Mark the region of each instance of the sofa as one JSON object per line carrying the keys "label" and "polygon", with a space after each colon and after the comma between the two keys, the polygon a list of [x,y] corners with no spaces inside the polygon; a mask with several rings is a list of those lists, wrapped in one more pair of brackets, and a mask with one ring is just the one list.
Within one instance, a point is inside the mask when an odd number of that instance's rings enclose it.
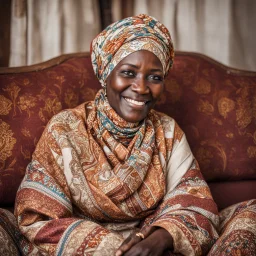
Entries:
{"label": "sofa", "polygon": [[[164,93],[161,99],[156,105],[156,109],[173,117],[184,131],[193,153],[198,161],[202,172],[210,187],[214,199],[220,211],[229,206],[256,198],[256,72],[243,71],[225,66],[206,56],[197,53],[177,52],[173,68],[166,79]],[[92,100],[97,92],[101,87],[92,70],[89,52],[64,55],[36,65],[14,68],[0,68],[0,209],[0,226],[7,236],[18,243],[27,243],[19,234],[7,230],[16,230],[17,226],[12,214],[14,207],[16,193],[36,145],[49,119],[63,109],[72,108],[85,101]],[[8,248],[13,250],[10,255],[20,254],[18,246],[9,244]],[[0,255],[8,255],[3,250]]]}

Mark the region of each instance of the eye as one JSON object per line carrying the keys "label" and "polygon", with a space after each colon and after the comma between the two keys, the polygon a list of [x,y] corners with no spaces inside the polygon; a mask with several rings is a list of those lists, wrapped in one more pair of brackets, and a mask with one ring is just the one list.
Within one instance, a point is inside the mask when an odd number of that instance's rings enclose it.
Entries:
{"label": "eye", "polygon": [[135,73],[133,71],[129,70],[125,70],[120,72],[122,73],[122,74],[128,77],[134,77],[135,75]]}
{"label": "eye", "polygon": [[163,77],[159,75],[150,75],[149,78],[150,80],[157,81],[163,81]]}

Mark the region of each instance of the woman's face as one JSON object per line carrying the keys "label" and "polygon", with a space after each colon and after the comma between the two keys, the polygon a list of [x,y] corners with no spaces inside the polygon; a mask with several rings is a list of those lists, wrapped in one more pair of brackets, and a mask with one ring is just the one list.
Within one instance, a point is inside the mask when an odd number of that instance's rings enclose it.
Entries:
{"label": "woman's face", "polygon": [[135,123],[144,119],[160,97],[163,91],[164,85],[164,76],[162,64],[158,58],[152,53],[145,50],[140,50],[129,55],[121,61],[117,65],[108,77],[106,82],[107,86],[107,97],[110,105],[124,120]]}

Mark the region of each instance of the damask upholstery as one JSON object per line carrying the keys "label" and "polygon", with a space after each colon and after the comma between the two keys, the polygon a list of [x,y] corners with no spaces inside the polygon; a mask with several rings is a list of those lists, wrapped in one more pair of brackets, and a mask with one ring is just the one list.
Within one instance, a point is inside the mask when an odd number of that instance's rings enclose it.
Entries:
{"label": "damask upholstery", "polygon": [[89,55],[85,53],[84,57],[72,58],[58,65],[54,65],[39,71],[11,73],[1,73],[0,78],[0,153],[0,199],[1,205],[8,205],[14,203],[16,192],[25,172],[26,167],[30,160],[33,152],[46,124],[53,115],[66,108],[72,108],[78,105],[79,103],[93,99],[100,86],[94,75],[91,65]]}
{"label": "damask upholstery", "polygon": [[256,179],[256,72],[243,72],[226,68],[213,62],[199,56],[182,54],[176,56],[174,67],[168,77],[164,96],[158,107],[159,110],[164,111],[176,119],[185,132],[193,152],[200,164],[201,169],[207,181],[236,181],[248,179]]}
{"label": "damask upholstery", "polygon": [[[247,72],[228,68],[204,56],[198,54],[177,52],[174,65],[166,80],[165,91],[156,109],[166,113],[175,118],[186,134],[191,148],[199,163],[204,176],[209,183],[216,201],[220,209],[235,203],[256,197],[256,72]],[[89,54],[76,54],[57,58],[43,64],[20,68],[0,69],[0,206],[13,206],[17,190],[36,144],[46,124],[53,115],[65,108],[71,108],[84,101],[93,99],[100,86],[92,71]]]}

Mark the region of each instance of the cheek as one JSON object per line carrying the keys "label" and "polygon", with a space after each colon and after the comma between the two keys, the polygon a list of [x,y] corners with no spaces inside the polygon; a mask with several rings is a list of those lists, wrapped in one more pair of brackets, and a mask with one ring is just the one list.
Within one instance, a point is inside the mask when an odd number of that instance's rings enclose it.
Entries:
{"label": "cheek", "polygon": [[162,84],[160,85],[156,85],[151,88],[151,91],[154,99],[157,100],[160,98],[163,93],[164,89],[164,85]]}
{"label": "cheek", "polygon": [[107,84],[107,96],[109,103],[113,109],[114,108],[117,112],[118,107],[119,109],[121,95],[124,90],[125,87],[123,82],[120,78],[116,76],[112,76],[109,80]]}
{"label": "cheek", "polygon": [[109,86],[111,87],[113,91],[117,92],[121,92],[125,89],[126,85],[126,81],[121,77],[117,75],[115,75],[110,81],[110,82]]}
{"label": "cheek", "polygon": [[119,88],[116,78],[112,76],[107,82],[107,96],[111,97],[111,98],[118,94],[119,90]]}

